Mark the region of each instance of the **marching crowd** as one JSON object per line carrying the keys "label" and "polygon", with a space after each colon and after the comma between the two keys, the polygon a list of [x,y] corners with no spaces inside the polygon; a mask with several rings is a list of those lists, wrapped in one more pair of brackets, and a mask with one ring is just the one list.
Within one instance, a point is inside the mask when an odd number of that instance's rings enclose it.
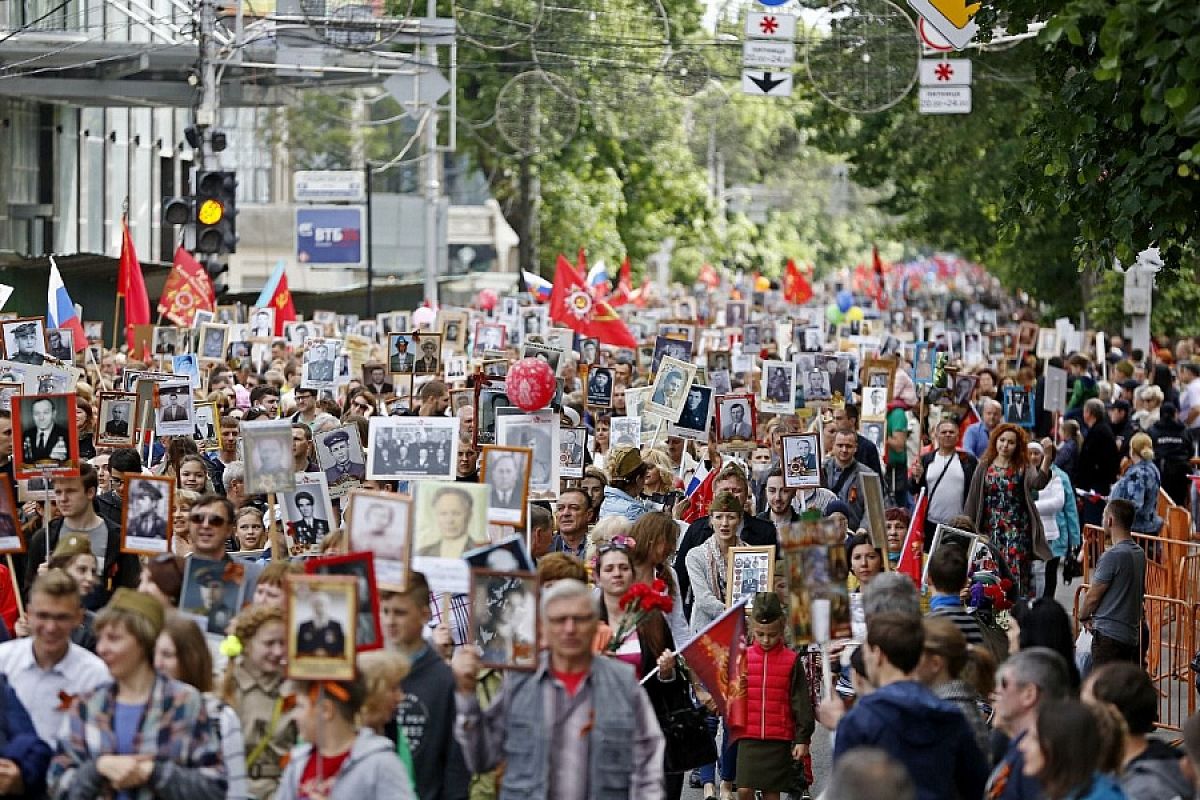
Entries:
{"label": "marching crowd", "polygon": [[[270,419],[291,421],[293,469],[375,492],[410,492],[410,482],[371,478],[364,450],[416,465],[418,457],[373,436],[372,416],[456,418],[457,448],[442,442],[430,456],[463,483],[479,483],[482,415],[473,389],[485,365],[499,378],[522,354],[512,340],[462,382],[429,374],[401,398],[392,379],[386,332],[372,343],[361,374],[328,391],[303,385],[304,347],[270,335],[263,359],[243,357],[207,364],[191,400],[216,404],[215,435],[146,438],[133,447],[100,446],[100,427],[122,437],[145,416],[98,418],[98,393],[120,387],[123,372],[160,367],[153,355],[100,346],[75,389],[81,463],[76,477],[55,477],[49,501],[30,494],[13,511],[25,545],[0,574],[0,797],[65,798],[334,798],[678,800],[690,781],[707,800],[793,797],[1048,800],[1191,798],[1200,786],[1200,717],[1187,720],[1178,746],[1155,734],[1160,691],[1146,670],[1145,573],[1160,528],[1159,491],[1190,508],[1192,462],[1200,424],[1200,374],[1189,339],[1138,352],[1113,336],[1100,353],[1031,343],[1031,311],[993,295],[913,295],[894,312],[788,307],[771,291],[727,294],[738,313],[701,286],[631,311],[642,347],[623,349],[583,336],[561,354],[553,409],[565,428],[586,429],[586,438],[564,437],[563,464],[583,456],[581,473],[530,499],[523,545],[537,572],[538,653],[530,670],[504,670],[486,663],[472,637],[466,597],[439,592],[414,568],[404,585],[376,591],[383,648],[358,653],[353,680],[289,678],[289,638],[303,637],[287,610],[288,587],[309,554],[349,551],[344,497],[328,522],[313,515],[314,495],[296,496],[299,518],[288,523],[274,496],[247,493],[248,425]],[[845,533],[824,558],[848,600],[848,636],[819,635],[814,617],[797,626],[788,537],[819,518]],[[625,399],[657,385],[659,407],[725,379],[695,435],[644,423],[642,442],[611,441],[615,420],[651,413]],[[210,602],[205,620],[178,611],[191,558],[242,568],[242,608]],[[154,498],[124,492],[127,481],[151,473],[174,481],[169,549],[151,558],[122,551],[123,535],[152,535]],[[678,322],[677,300],[692,312],[692,369],[656,385],[652,358],[659,324]],[[1078,575],[1082,531],[1100,525],[1106,540],[1075,622],[1054,596]],[[733,587],[734,550],[773,547],[770,584],[750,574]],[[746,632],[699,664],[688,647],[736,616]],[[790,413],[739,402],[735,425],[722,433],[714,416],[730,396],[790,405]],[[819,726],[833,738],[833,773],[815,777],[810,749]],[[599,409],[588,404],[587,375],[611,369],[611,404]],[[13,418],[0,410],[0,472],[13,479]],[[785,438],[807,433],[796,471],[817,477],[798,487],[784,453]],[[887,369],[883,407],[863,402],[872,363]],[[763,362],[804,363],[803,367],[763,382]],[[313,436],[332,432],[329,463],[318,461]],[[720,333],[702,353],[698,320]],[[1047,384],[1065,375],[1060,408]],[[871,479],[878,479],[882,509],[872,506]]]}

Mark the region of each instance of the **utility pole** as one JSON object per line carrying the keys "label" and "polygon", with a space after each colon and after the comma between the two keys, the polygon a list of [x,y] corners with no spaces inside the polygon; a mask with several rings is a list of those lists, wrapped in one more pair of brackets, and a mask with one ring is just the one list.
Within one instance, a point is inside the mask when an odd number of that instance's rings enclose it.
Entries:
{"label": "utility pole", "polygon": [[198,78],[200,82],[200,99],[195,116],[195,123],[200,133],[199,142],[195,149],[196,153],[196,165],[199,170],[204,170],[208,146],[207,131],[216,124],[219,105],[219,88],[216,73],[217,43],[214,36],[216,21],[216,11],[212,0],[198,0],[199,5],[198,22],[198,43],[200,66]]}
{"label": "utility pole", "polygon": [[[430,104],[425,122],[425,233],[424,296],[426,303],[431,307],[438,307],[438,220],[441,186],[439,178],[440,168],[440,154],[438,148],[437,124],[438,120],[437,103],[434,99]],[[437,45],[431,42],[425,45],[425,63],[435,69],[438,61]],[[437,17],[437,0],[427,0],[427,18]]]}

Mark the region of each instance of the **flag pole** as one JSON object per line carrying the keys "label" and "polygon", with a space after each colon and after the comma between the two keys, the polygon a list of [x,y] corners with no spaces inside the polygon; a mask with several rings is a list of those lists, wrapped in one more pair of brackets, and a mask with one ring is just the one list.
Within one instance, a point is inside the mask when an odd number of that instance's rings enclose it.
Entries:
{"label": "flag pole", "polygon": [[[121,276],[120,263],[119,261],[117,288],[115,298],[112,339],[113,343],[112,348],[114,352],[118,350],[118,333],[121,329],[120,322],[120,304],[123,297],[121,282]],[[127,222],[127,216],[129,204],[128,196],[123,203],[121,221],[122,227],[121,254],[123,254],[126,240]]]}

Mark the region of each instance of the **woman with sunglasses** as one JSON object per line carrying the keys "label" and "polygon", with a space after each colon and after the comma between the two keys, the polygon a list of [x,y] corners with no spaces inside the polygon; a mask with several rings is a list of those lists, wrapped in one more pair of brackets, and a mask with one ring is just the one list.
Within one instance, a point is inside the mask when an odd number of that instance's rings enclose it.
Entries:
{"label": "woman with sunglasses", "polygon": [[221,688],[222,699],[237,712],[246,741],[246,771],[251,798],[269,798],[276,792],[282,772],[281,762],[296,742],[296,726],[288,709],[283,691],[287,636],[283,608],[276,606],[251,606],[236,617],[232,624],[233,632],[221,645],[221,651],[228,659]]}
{"label": "woman with sunglasses", "polygon": [[376,415],[378,406],[377,398],[369,391],[361,388],[359,391],[349,394],[347,400],[346,412],[343,416],[344,422],[349,415],[355,415],[366,417]]}

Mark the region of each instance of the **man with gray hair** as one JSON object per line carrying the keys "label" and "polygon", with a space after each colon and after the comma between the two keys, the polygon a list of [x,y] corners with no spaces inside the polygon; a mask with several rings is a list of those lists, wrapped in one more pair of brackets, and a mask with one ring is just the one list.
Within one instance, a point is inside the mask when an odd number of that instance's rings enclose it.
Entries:
{"label": "man with gray hair", "polygon": [[919,596],[911,579],[906,575],[892,571],[877,575],[864,589],[863,603],[864,615],[868,621],[876,614],[886,612],[904,613],[919,619],[921,615]]}
{"label": "man with gray hair", "polygon": [[977,459],[982,457],[986,451],[989,443],[992,430],[1001,423],[1003,407],[1001,403],[991,398],[986,398],[980,404],[980,420],[968,427],[963,439],[963,449],[969,452]]}
{"label": "man with gray hair", "polygon": [[534,672],[507,672],[501,689],[487,710],[481,710],[475,691],[481,662],[476,648],[468,645],[456,650],[451,664],[457,685],[455,734],[471,772],[478,774],[493,770],[503,761],[506,765],[499,792],[499,800],[588,800],[592,798],[664,800],[663,769],[664,740],[652,707],[629,665],[615,659],[593,657],[592,644],[598,625],[598,610],[591,591],[582,581],[563,580],[544,592],[540,604],[547,645]]}
{"label": "man with gray hair", "polygon": [[1094,497],[1085,497],[1081,505],[1081,525],[1101,525],[1104,509],[1104,503],[1120,470],[1121,457],[1114,433],[1109,423],[1104,402],[1096,398],[1091,398],[1083,405],[1083,420],[1087,430],[1070,482],[1077,491],[1094,493]]}
{"label": "man with gray hair", "polygon": [[850,751],[835,766],[831,775],[829,786],[824,795],[825,800],[877,800],[880,796],[881,787],[886,787],[887,796],[892,800],[915,800],[916,794],[912,781],[903,765],[880,748],[860,747]]}
{"label": "man with gray hair", "polygon": [[1035,647],[1017,652],[1004,662],[999,671],[996,686],[994,710],[995,726],[1010,737],[1009,745],[1003,757],[991,773],[984,796],[990,800],[1036,800],[1044,794],[1037,779],[1024,774],[1024,762],[1019,746],[1025,735],[1035,727],[1038,711],[1043,702],[1066,699],[1072,692],[1069,668],[1063,657],[1049,648]]}

